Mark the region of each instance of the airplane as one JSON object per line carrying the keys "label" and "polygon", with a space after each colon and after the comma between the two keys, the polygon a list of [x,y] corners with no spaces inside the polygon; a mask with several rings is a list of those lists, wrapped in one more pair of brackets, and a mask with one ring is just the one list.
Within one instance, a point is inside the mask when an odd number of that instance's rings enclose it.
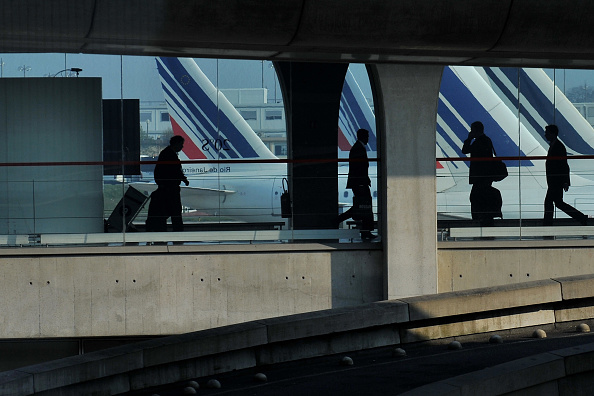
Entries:
{"label": "airplane", "polygon": [[[529,156],[546,156],[548,147],[538,129],[544,129],[548,109],[552,109],[553,105],[548,105],[524,98],[523,106],[531,108],[535,121],[529,129],[523,121],[527,118],[518,119],[517,110],[505,103],[508,98],[493,88],[493,81],[485,77],[486,73],[482,68],[454,66],[445,69],[441,87],[438,109],[437,136],[437,158],[458,157],[466,157],[461,151],[462,143],[467,136],[470,124],[474,121],[481,120],[485,126],[485,132],[492,140],[498,156],[508,157]],[[506,162],[510,174],[504,181],[493,183],[501,192],[503,200],[503,218],[543,218],[543,203],[546,193],[545,160],[527,160]],[[470,218],[468,174],[468,161],[441,161],[450,171],[444,178],[455,181],[453,186],[445,189],[437,189],[438,217],[447,218]],[[570,191],[564,195],[564,200],[586,213],[594,211],[593,182],[575,170],[575,162],[571,164],[572,171]],[[587,123],[578,111],[573,116],[570,108],[566,105],[561,107],[563,113],[572,115],[569,119],[576,125],[581,122],[576,115]],[[490,74],[500,74],[499,68],[490,68]],[[514,92],[511,85],[507,85],[508,93]],[[523,87],[528,86],[528,81],[523,81]],[[452,73],[458,78],[447,77]]]}
{"label": "airplane", "polygon": [[[185,141],[180,157],[181,161],[194,160],[222,160],[226,162],[200,162],[183,164],[183,170],[190,182],[188,187],[182,186],[181,191],[182,204],[211,216],[227,217],[246,222],[281,221],[280,195],[283,191],[282,180],[287,174],[286,164],[279,162],[266,163],[242,162],[233,163],[230,159],[243,160],[257,159],[274,160],[278,159],[259,138],[239,113],[220,91],[209,80],[191,58],[155,58],[169,112],[173,133],[184,137]],[[132,183],[136,189],[148,194],[156,189],[155,183]],[[151,173],[142,176],[152,179]]]}
{"label": "airplane", "polygon": [[[523,156],[545,156],[549,145],[540,140],[519,122],[517,116],[508,106],[504,105],[503,100],[492,88],[479,67],[452,66],[444,68],[439,97],[436,130],[436,158],[464,158],[461,148],[470,128],[471,123],[478,120],[482,121],[489,136],[493,141],[498,156],[510,157]],[[506,161],[510,176],[505,180],[494,184],[502,193],[504,218],[537,218],[542,217],[543,200],[546,193],[546,182],[544,176],[544,161],[523,160],[519,163],[515,161]],[[436,161],[437,218],[470,218],[470,206],[469,197],[471,187],[468,183],[469,161]],[[583,188],[590,185],[589,181],[573,176],[572,187],[569,199],[580,200],[580,206],[589,195]],[[369,107],[362,104],[360,97],[350,103],[357,103],[360,108],[351,112],[364,114],[371,137],[376,141],[375,117]],[[346,124],[343,120],[344,112],[341,106],[339,126]],[[347,142],[352,145],[354,139],[350,135]],[[345,83],[344,95],[350,95]]]}
{"label": "airplane", "polygon": [[[560,133],[559,138],[565,145],[569,155],[594,155],[594,130],[590,124],[542,69],[490,68],[485,67],[484,75],[491,86],[514,112],[519,112],[522,122],[538,141],[548,146],[544,138],[543,130],[545,125],[553,123],[559,127]],[[590,180],[594,180],[594,175],[590,161],[584,160],[569,161],[572,172]]]}
{"label": "airplane", "polygon": [[[165,98],[168,106],[173,133],[184,137],[185,141],[180,157],[182,161],[203,160],[195,163],[183,163],[183,169],[190,182],[189,187],[181,185],[181,199],[184,206],[195,209],[206,215],[248,222],[284,221],[281,215],[280,196],[284,190],[283,181],[287,176],[287,165],[272,153],[221,91],[216,88],[199,68],[193,59],[183,58],[156,58],[157,65]],[[341,106],[348,115],[348,125],[342,125],[343,141],[350,141],[360,127],[359,121],[361,110],[358,103],[350,104],[355,99],[354,92],[365,100],[355,79],[351,75],[346,84],[354,84],[348,90],[351,95],[348,100],[343,96]],[[352,205],[347,198],[353,193],[345,187],[349,167],[340,166],[339,186],[340,208]],[[152,182],[135,182],[132,186],[148,195],[157,188],[152,181],[152,172],[143,172],[143,179],[148,179]],[[368,116],[373,113],[365,101],[367,116],[362,122],[375,122]],[[374,137],[370,142],[375,149],[376,142]],[[267,163],[258,163],[250,160],[263,160]],[[210,164],[208,160],[223,161]]]}
{"label": "airplane", "polygon": [[[157,63],[174,133],[187,139],[181,160],[194,159],[210,160],[255,159],[272,160],[272,163],[235,163],[231,161],[218,164],[184,164],[184,170],[190,180],[190,187],[182,187],[182,201],[184,205],[208,214],[222,216],[250,222],[280,220],[280,196],[283,190],[282,181],[287,175],[286,167],[263,143],[229,101],[207,78],[192,59],[174,58],[158,58]],[[436,157],[464,157],[461,148],[471,123],[476,120],[483,121],[487,133],[493,141],[499,156],[546,155],[546,148],[536,135],[528,130],[492,87],[491,83],[480,68],[455,66],[444,68],[438,106]],[[504,201],[504,218],[542,217],[542,202],[546,193],[546,184],[544,176],[544,161],[506,161],[511,175],[505,180],[494,185],[501,190]],[[362,126],[370,131],[369,158],[377,157],[377,139],[374,115],[352,74],[348,72],[345,78],[338,127],[338,156],[343,159],[356,139],[355,132]],[[436,165],[438,217],[470,218],[468,161],[438,161]],[[567,196],[571,200],[583,202],[588,199],[590,182],[574,175],[572,179],[572,188]],[[348,199],[350,191],[344,188],[348,165],[339,166],[339,204],[341,208],[351,205]],[[148,193],[157,187],[152,183],[135,183],[134,186]],[[378,169],[373,162],[369,173],[375,175]],[[377,206],[377,192],[374,184],[374,206]]]}

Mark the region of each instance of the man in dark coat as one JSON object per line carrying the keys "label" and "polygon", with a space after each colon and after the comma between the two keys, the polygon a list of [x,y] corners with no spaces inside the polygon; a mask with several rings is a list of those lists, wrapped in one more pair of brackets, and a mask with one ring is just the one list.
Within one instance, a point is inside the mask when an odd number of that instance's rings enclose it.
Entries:
{"label": "man in dark coat", "polygon": [[173,230],[176,231],[183,231],[182,210],[180,194],[180,185],[183,181],[187,187],[189,183],[183,172],[181,164],[177,153],[182,150],[184,142],[184,138],[176,135],[171,138],[169,146],[162,150],[159,155],[157,163],[154,170],[154,175],[155,181],[158,186],[157,190],[152,193],[151,196],[146,224],[147,231],[167,231],[167,218],[171,217]]}
{"label": "man in dark coat", "polygon": [[545,139],[550,142],[550,147],[547,154],[546,167],[546,178],[548,187],[544,202],[544,216],[543,223],[546,227],[552,225],[554,210],[554,206],[561,210],[585,226],[589,217],[563,201],[563,191],[568,191],[570,184],[570,169],[566,158],[567,154],[566,149],[562,142],[558,138],[558,127],[552,124],[545,127]]}
{"label": "man in dark coat", "polygon": [[349,218],[362,221],[361,232],[362,239],[373,239],[378,236],[371,233],[374,227],[372,200],[370,189],[371,183],[368,173],[369,164],[366,147],[369,140],[369,131],[365,129],[359,129],[357,132],[357,140],[349,152],[349,170],[346,188],[353,190],[353,207],[338,216],[339,223]]}
{"label": "man in dark coat", "polygon": [[[492,162],[488,161],[471,161],[469,172],[469,184],[472,184],[470,196],[472,218],[479,221],[481,226],[490,226],[494,225],[493,217],[502,217],[501,208],[502,205],[500,191],[491,186],[493,181],[491,176]],[[491,140],[484,132],[484,127],[481,122],[477,121],[471,124],[471,129],[468,136],[463,145],[462,150],[464,154],[470,153],[470,158],[488,158],[493,157],[493,145]]]}

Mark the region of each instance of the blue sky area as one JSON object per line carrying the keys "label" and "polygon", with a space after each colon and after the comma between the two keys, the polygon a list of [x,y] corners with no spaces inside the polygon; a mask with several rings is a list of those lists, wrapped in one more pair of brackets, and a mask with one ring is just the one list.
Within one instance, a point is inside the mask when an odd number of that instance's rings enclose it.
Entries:
{"label": "blue sky area", "polygon": [[[154,57],[104,55],[64,54],[0,54],[2,66],[2,77],[33,77],[64,76],[60,71],[74,67],[83,69],[79,76],[88,77],[103,77],[103,97],[107,99],[120,98],[138,98],[142,101],[162,101],[163,97]],[[222,89],[233,88],[259,88],[263,86],[269,89],[268,99],[273,101],[275,93],[281,99],[280,90],[271,61],[199,59],[195,60],[214,85]],[[354,65],[353,69],[366,95],[370,97],[371,93],[364,65]]]}
{"label": "blue sky area", "polygon": [[[63,76],[62,70],[74,67],[83,69],[80,75],[86,77],[103,77],[103,97],[107,99],[120,98],[137,98],[143,101],[162,101],[163,97],[154,58],[149,57],[109,55],[70,54],[0,54],[1,73],[2,77],[34,77]],[[273,101],[275,93],[280,100],[280,91],[271,61],[196,59],[198,64],[214,85],[222,89],[233,88],[259,88],[263,86],[269,89],[268,98]],[[594,70],[560,70],[546,69],[548,76],[553,78],[561,90],[583,85],[594,86]],[[365,67],[360,63],[351,68],[366,97],[371,98],[371,91]]]}

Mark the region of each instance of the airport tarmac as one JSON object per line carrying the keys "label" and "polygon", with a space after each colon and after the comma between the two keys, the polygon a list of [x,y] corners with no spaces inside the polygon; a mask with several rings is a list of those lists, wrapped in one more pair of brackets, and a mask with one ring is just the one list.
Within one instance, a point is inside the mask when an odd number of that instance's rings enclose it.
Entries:
{"label": "airport tarmac", "polygon": [[[538,327],[547,333],[547,338],[536,338],[532,335],[537,328],[526,328],[454,338],[462,344],[462,349],[448,349],[453,339],[447,339],[344,353],[267,366],[263,366],[207,377],[194,379],[200,386],[195,394],[204,395],[296,396],[309,395],[339,396],[360,395],[397,395],[424,385],[525,357],[542,353],[594,342],[594,334],[577,332],[575,327],[580,323],[569,323],[560,327],[546,326]],[[165,396],[184,395],[189,381],[179,383],[128,394],[136,396],[155,395]],[[402,348],[407,352],[405,357],[394,356],[394,348]],[[502,337],[503,343],[489,343],[491,336],[496,334]],[[220,382],[221,388],[209,388],[208,382],[214,379]],[[254,379],[257,373],[265,374],[267,381],[263,382]],[[352,358],[353,365],[344,365],[343,357]]]}

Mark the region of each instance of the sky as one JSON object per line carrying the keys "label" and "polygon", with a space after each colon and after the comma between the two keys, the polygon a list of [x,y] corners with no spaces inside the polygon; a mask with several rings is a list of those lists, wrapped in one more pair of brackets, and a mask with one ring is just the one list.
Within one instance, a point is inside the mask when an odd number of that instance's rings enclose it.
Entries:
{"label": "sky", "polygon": [[[63,69],[76,67],[83,69],[79,76],[88,77],[103,77],[103,95],[104,99],[125,98],[136,98],[142,101],[164,101],[154,57],[80,54],[0,54],[1,77],[37,77],[64,76]],[[280,90],[271,61],[240,60],[196,59],[199,66],[212,82],[221,89],[236,88],[259,88],[263,86],[269,90],[268,95],[269,100],[274,100],[275,93],[280,100]],[[553,79],[562,91],[579,86],[594,86],[594,70],[561,70],[545,69],[549,77]],[[371,89],[364,64],[351,65],[351,69],[366,97],[371,98]]]}
{"label": "sky", "polygon": [[[1,76],[8,78],[66,76],[61,71],[71,68],[81,68],[80,77],[103,77],[103,98],[108,99],[121,98],[137,98],[143,101],[164,101],[154,57],[107,55],[69,54],[0,54]],[[214,85],[222,89],[235,88],[268,88],[268,98],[273,101],[275,93],[281,99],[280,90],[271,61],[238,60],[196,59],[197,63]],[[352,69],[366,96],[371,98],[371,91],[365,65],[353,65]]]}

